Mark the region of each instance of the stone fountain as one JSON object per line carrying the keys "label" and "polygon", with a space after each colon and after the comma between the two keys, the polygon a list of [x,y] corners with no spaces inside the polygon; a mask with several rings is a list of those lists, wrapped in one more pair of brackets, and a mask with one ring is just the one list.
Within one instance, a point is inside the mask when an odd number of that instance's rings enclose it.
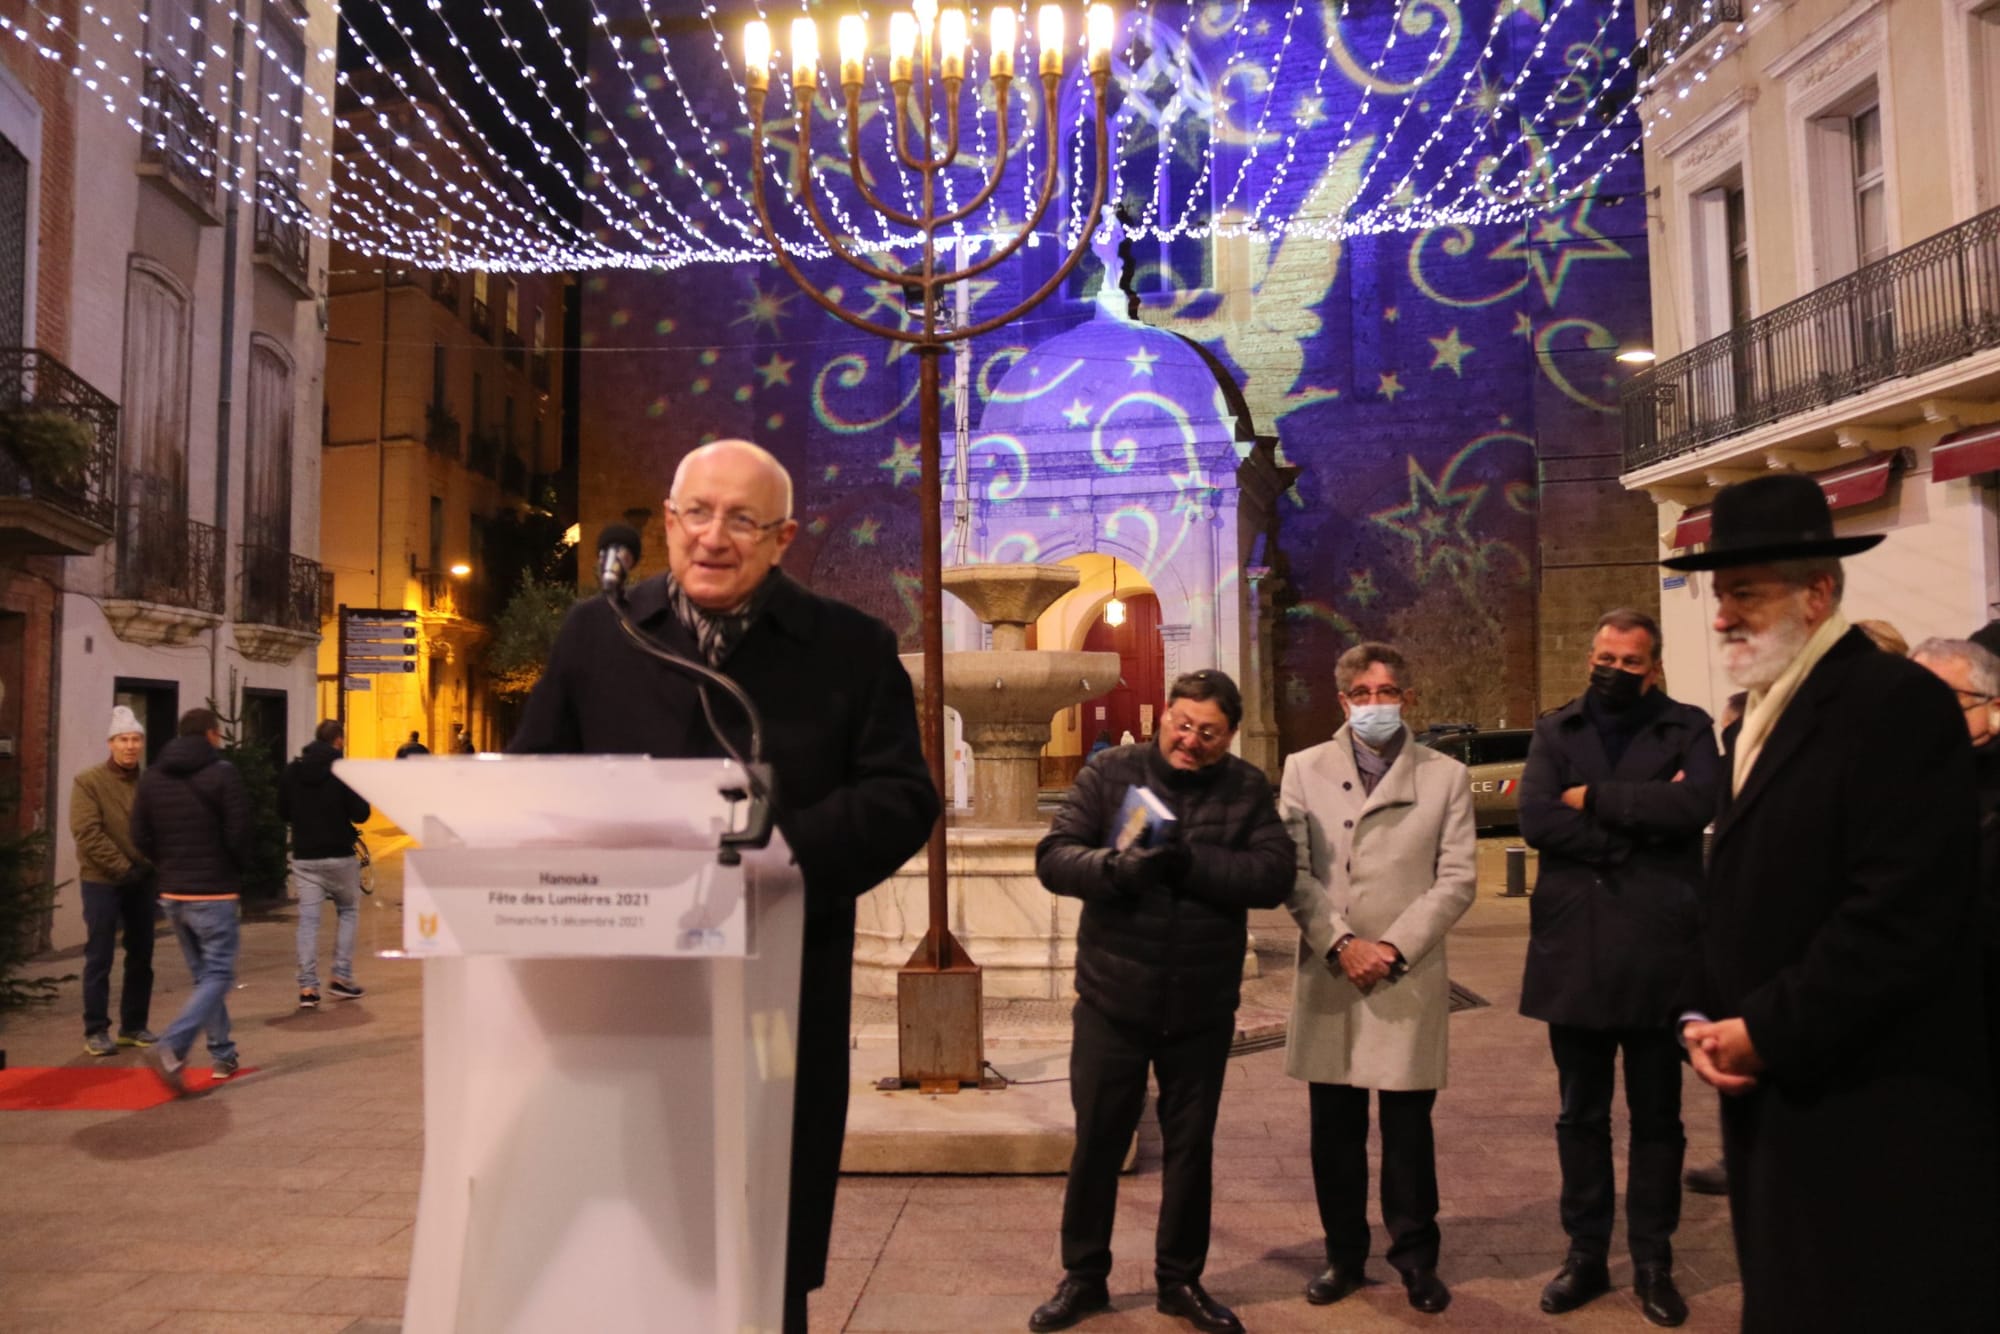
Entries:
{"label": "stone fountain", "polygon": [[[1080,571],[1064,565],[1016,564],[957,565],[943,570],[942,585],[991,627],[991,649],[948,653],[944,660],[945,703],[960,714],[964,739],[974,758],[972,810],[952,826],[947,838],[953,933],[982,969],[984,994],[991,999],[1070,999],[1080,902],[1048,894],[1034,875],[1033,850],[1047,826],[1036,810],[1040,758],[1056,711],[1111,690],[1120,676],[1118,654],[1026,648],[1027,627],[1080,582]],[[895,997],[897,971],[908,959],[928,926],[924,863],[919,859],[859,902],[854,978],[858,994]],[[921,658],[906,654],[904,661],[921,693]]]}

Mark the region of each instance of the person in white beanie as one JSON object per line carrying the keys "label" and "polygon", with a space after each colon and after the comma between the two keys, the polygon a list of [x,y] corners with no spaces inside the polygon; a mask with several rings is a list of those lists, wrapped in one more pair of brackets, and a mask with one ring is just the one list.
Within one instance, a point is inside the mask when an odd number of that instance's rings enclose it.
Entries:
{"label": "person in white beanie", "polygon": [[[132,843],[130,818],[145,746],[144,728],[128,706],[113,708],[108,731],[108,760],[79,774],[74,781],[69,824],[76,843],[87,937],[83,982],[85,1051],[96,1058],[113,1055],[120,1046],[148,1047],[156,1040],[147,1027],[152,989],[155,916],[152,867]],[[122,929],[126,959],[120,998],[120,1023],[115,1042],[111,1034],[109,1011],[110,978],[117,939]]]}

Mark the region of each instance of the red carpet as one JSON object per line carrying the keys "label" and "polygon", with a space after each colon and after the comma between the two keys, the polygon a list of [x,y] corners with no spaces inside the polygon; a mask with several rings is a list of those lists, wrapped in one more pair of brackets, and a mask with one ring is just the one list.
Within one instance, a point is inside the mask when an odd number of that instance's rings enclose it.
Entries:
{"label": "red carpet", "polygon": [[[172,1101],[171,1094],[148,1066],[29,1067],[0,1070],[0,1110],[138,1111]],[[201,1093],[216,1085],[207,1066],[190,1063],[184,1074],[188,1093]],[[252,1073],[256,1067],[243,1067],[228,1083]]]}

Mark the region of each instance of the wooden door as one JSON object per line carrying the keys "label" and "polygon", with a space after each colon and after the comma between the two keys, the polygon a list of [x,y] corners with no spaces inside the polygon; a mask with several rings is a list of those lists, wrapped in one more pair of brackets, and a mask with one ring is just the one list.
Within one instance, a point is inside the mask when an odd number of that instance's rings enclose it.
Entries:
{"label": "wooden door", "polygon": [[1113,628],[1097,617],[1086,634],[1082,647],[1087,651],[1118,652],[1121,662],[1120,682],[1111,691],[1082,703],[1082,732],[1087,753],[1102,729],[1115,746],[1128,730],[1136,741],[1149,738],[1157,724],[1164,698],[1163,653],[1159,630],[1159,602],[1153,593],[1141,593],[1125,598],[1127,614],[1125,624]]}

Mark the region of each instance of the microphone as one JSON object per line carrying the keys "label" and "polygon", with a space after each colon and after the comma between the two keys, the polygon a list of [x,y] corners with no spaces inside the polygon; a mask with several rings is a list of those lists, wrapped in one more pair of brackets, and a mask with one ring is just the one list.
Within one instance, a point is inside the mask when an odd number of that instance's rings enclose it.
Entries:
{"label": "microphone", "polygon": [[640,535],[628,525],[614,524],[603,528],[597,544],[600,587],[603,593],[614,601],[623,601],[625,580],[638,563],[641,549]]}

